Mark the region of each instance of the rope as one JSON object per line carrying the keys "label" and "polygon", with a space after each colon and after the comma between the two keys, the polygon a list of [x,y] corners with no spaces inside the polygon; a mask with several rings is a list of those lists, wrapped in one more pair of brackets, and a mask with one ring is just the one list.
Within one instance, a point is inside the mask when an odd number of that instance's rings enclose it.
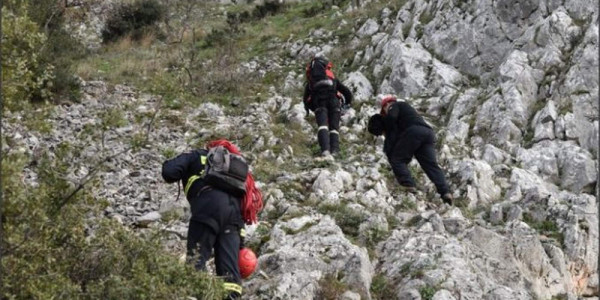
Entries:
{"label": "rope", "polygon": [[[262,210],[263,206],[262,195],[261,191],[255,186],[255,181],[250,170],[247,175],[246,182],[246,193],[242,199],[241,210],[242,216],[245,223],[249,225],[257,222],[257,213]],[[230,152],[237,155],[241,155],[241,153],[237,147],[229,141],[223,139],[219,140],[212,141],[207,144],[207,149],[212,149],[210,148],[221,146],[225,148]]]}

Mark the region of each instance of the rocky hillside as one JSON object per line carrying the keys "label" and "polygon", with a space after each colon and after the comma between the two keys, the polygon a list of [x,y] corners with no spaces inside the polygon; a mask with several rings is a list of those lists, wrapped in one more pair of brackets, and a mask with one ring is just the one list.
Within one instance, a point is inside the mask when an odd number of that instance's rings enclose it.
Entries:
{"label": "rocky hillside", "polygon": [[[68,178],[77,184],[93,171],[100,183],[94,195],[109,202],[104,215],[142,232],[155,227],[171,233],[165,242],[176,256],[183,254],[189,211],[182,195],[177,202],[178,186],[165,184],[160,177],[160,164],[167,158],[201,144],[208,138],[225,137],[235,141],[252,163],[255,176],[266,198],[260,224],[249,228],[248,244],[259,254],[259,270],[243,284],[246,299],[598,299],[598,162],[598,5],[585,0],[492,0],[386,1],[357,1],[340,2],[324,8],[325,26],[266,41],[265,52],[244,56],[235,72],[270,79],[260,81],[262,91],[248,90],[226,101],[203,101],[202,94],[194,105],[174,105],[174,100],[129,84],[108,81],[105,77],[83,78],[81,101],[55,107],[43,133],[20,126],[21,113],[6,113],[1,129],[10,139],[2,151],[22,151],[33,161],[42,153],[53,153],[66,144],[77,150]],[[454,208],[441,203],[416,161],[410,165],[420,188],[415,194],[400,192],[381,148],[384,141],[366,133],[366,120],[378,110],[376,95],[393,93],[413,104],[437,130],[439,157],[458,203]],[[354,91],[356,101],[342,118],[342,155],[331,163],[317,160],[314,115],[306,117],[301,100],[304,64],[314,53],[324,53],[333,59],[338,76]],[[34,168],[23,169],[24,180],[34,186],[38,177]],[[90,27],[89,19],[82,18],[81,28]],[[89,31],[88,41],[99,41]],[[104,20],[92,14],[95,23]]]}

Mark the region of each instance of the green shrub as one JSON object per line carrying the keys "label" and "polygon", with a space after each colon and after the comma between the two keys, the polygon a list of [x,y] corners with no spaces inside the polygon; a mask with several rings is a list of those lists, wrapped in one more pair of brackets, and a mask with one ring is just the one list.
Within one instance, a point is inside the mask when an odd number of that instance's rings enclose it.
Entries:
{"label": "green shrub", "polygon": [[[191,266],[180,263],[176,257],[165,252],[161,243],[162,231],[151,232],[145,237],[139,236],[116,222],[101,216],[101,212],[106,204],[89,193],[98,184],[93,182],[78,192],[69,197],[74,185],[63,177],[72,172],[74,168],[66,163],[74,150],[67,144],[61,144],[56,151],[56,158],[43,157],[34,165],[22,154],[8,154],[3,157],[2,164],[3,216],[2,253],[1,266],[4,274],[0,289],[0,298],[5,299],[184,299],[190,295],[200,299],[221,299],[223,292],[219,281],[205,273],[195,271]],[[33,169],[38,175],[37,185],[24,183],[21,174],[26,166]]]}
{"label": "green shrub", "polygon": [[72,37],[64,28],[64,8],[55,0],[44,0],[28,2],[11,0],[6,2],[2,14],[3,37],[2,42],[3,91],[8,109],[12,110],[25,108],[28,104],[23,99],[41,102],[52,99],[57,100],[63,99],[76,100],[79,96],[79,82],[73,74],[71,66],[74,60],[82,57],[85,53],[79,42]]}
{"label": "green shrub", "polygon": [[437,291],[437,288],[430,286],[425,286],[421,288],[420,287],[419,292],[423,300],[431,300]]}
{"label": "green shrub", "polygon": [[392,299],[396,298],[395,291],[395,285],[391,282],[389,282],[386,276],[382,274],[378,274],[373,278],[370,289],[371,295],[373,299],[379,299],[383,300],[388,299]]}
{"label": "green shrub", "polygon": [[[33,21],[37,23],[40,29],[44,31],[47,36],[47,40],[41,52],[40,61],[41,64],[50,64],[54,65],[53,74],[54,79],[48,87],[54,95],[55,101],[64,98],[72,101],[79,99],[79,91],[80,85],[78,80],[73,74],[72,65],[74,60],[82,58],[86,53],[85,49],[81,43],[72,36],[64,27],[65,19],[65,9],[60,2],[53,0],[40,0],[36,1],[32,1],[28,14]],[[34,94],[34,100],[43,100],[40,96]]]}
{"label": "green shrub", "polygon": [[105,27],[102,33],[103,41],[108,42],[114,41],[121,37],[131,34],[133,39],[140,39],[149,27],[162,20],[165,14],[165,8],[156,0],[139,0],[131,4],[125,3],[119,6],[112,11],[106,22]]}
{"label": "green shrub", "polygon": [[17,5],[15,1],[8,1],[2,12],[2,75],[2,91],[6,108],[10,110],[22,109],[28,106],[28,101],[22,101],[33,99],[34,95],[43,100],[49,99],[52,94],[50,87],[54,79],[54,65],[41,62],[42,50],[47,40],[46,35],[40,31],[38,25],[27,16],[28,6],[25,2]]}
{"label": "green shrub", "polygon": [[319,207],[319,213],[326,214],[334,218],[337,224],[342,230],[345,234],[349,236],[354,238],[358,237],[358,230],[361,223],[365,221],[367,217],[364,213],[352,209],[345,204],[339,205],[323,205]]}

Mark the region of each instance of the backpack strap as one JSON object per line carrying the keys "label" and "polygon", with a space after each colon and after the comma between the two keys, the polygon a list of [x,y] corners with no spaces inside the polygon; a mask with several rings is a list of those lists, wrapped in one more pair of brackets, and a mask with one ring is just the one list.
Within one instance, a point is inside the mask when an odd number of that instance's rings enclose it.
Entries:
{"label": "backpack strap", "polygon": [[184,193],[187,197],[188,196],[188,192],[191,187],[195,181],[201,178],[205,172],[205,168],[207,160],[207,156],[205,155],[200,155],[200,162],[203,167],[202,171],[197,175],[192,175],[188,180],[186,185],[184,189]]}

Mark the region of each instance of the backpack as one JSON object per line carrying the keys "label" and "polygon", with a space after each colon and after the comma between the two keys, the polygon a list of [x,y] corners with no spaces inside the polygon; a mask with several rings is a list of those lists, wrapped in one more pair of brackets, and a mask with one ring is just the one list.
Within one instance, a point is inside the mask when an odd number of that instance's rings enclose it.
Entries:
{"label": "backpack", "polygon": [[[253,177],[248,165],[241,155],[239,149],[229,141],[223,139],[210,142],[206,144],[208,149],[206,168],[205,182],[212,185],[241,197],[241,212],[244,223],[250,225],[258,222],[257,215],[263,209],[262,195],[261,190],[257,188]],[[208,170],[212,168],[212,171]]]}
{"label": "backpack", "polygon": [[306,76],[310,86],[311,90],[324,87],[330,87],[332,91],[336,90],[334,85],[335,83],[335,76],[332,70],[333,66],[331,62],[323,58],[317,57],[319,58],[313,58],[306,68]]}
{"label": "backpack", "polygon": [[[332,70],[332,63],[324,58],[318,57],[313,59],[306,65],[306,75],[309,87],[311,91],[319,90],[319,93],[330,94],[336,94],[337,90],[335,83],[335,76]],[[304,105],[306,109],[314,111],[317,107],[317,101],[311,96],[305,100]]]}
{"label": "backpack", "polygon": [[244,158],[240,155],[232,153],[222,146],[218,146],[210,149],[207,155],[207,161],[204,179],[206,184],[236,196],[243,196],[246,192],[246,181],[249,170],[249,167]]}

